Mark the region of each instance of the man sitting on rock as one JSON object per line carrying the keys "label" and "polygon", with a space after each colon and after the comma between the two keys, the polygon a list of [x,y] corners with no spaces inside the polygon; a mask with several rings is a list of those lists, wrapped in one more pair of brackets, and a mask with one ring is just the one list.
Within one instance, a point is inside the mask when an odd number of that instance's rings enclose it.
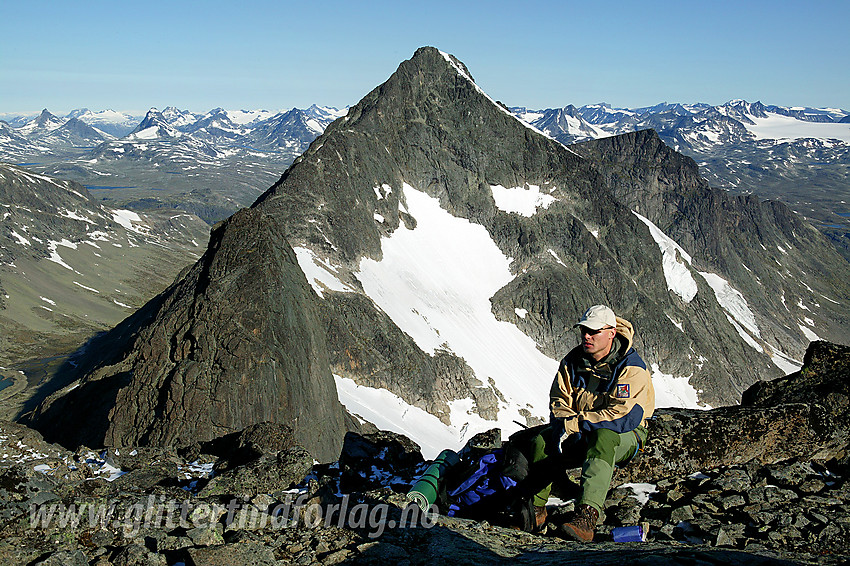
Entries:
{"label": "man sitting on rock", "polygon": [[[580,495],[573,515],[557,529],[559,535],[586,542],[593,539],[599,514],[603,507],[616,465],[629,461],[644,444],[647,436],[646,421],[654,412],[655,396],[651,378],[644,362],[632,347],[634,332],[631,323],[619,317],[607,306],[595,305],[586,311],[578,324],[581,342],[565,356],[561,363],[550,392],[550,424],[531,439],[531,471],[537,482],[542,478],[549,481],[558,470],[581,467]],[[541,528],[547,518],[545,506],[551,488],[551,482],[533,498],[536,526]]]}

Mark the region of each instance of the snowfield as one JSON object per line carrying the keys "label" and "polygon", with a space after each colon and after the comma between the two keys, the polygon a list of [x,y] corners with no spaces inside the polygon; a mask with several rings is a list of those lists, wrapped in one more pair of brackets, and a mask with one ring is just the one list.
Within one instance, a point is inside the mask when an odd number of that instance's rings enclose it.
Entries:
{"label": "snowfield", "polygon": [[[511,260],[502,254],[484,227],[453,216],[441,208],[438,200],[404,183],[403,190],[408,212],[418,221],[416,229],[410,230],[402,226],[382,242],[383,259],[379,262],[363,258],[357,276],[368,296],[404,331],[413,338],[423,351],[433,354],[439,349],[448,350],[463,358],[484,385],[492,378],[507,402],[500,405],[498,422],[481,422],[482,428],[466,427],[467,437],[497,425],[507,432],[518,430],[514,420],[525,421],[519,410],[525,409],[542,417],[548,416],[548,389],[559,362],[541,354],[533,340],[521,332],[515,325],[497,320],[491,310],[490,297],[514,278],[509,269]],[[450,420],[455,427],[470,422],[469,411],[455,406]],[[460,445],[466,439],[458,438]]]}
{"label": "snowfield", "polygon": [[778,114],[768,113],[768,118],[749,117],[756,125],[744,124],[747,129],[755,135],[757,139],[795,140],[805,138],[836,139],[846,143],[850,143],[850,124],[844,123],[829,123],[809,122]]}
{"label": "snowfield", "polygon": [[[339,399],[349,411],[381,428],[404,434],[419,444],[426,458],[432,458],[445,448],[459,449],[474,434],[498,426],[506,438],[521,427],[514,421],[525,422],[522,409],[544,419],[548,419],[548,392],[560,361],[542,355],[534,342],[513,324],[497,320],[491,310],[490,297],[513,279],[509,267],[512,260],[500,251],[484,227],[453,216],[441,208],[438,200],[404,183],[403,190],[407,211],[418,221],[414,231],[402,226],[382,241],[382,261],[362,259],[357,276],[368,296],[426,352],[433,354],[439,349],[449,350],[466,361],[483,385],[492,380],[505,399],[500,405],[497,421],[487,421],[472,412],[472,399],[462,399],[451,403],[450,426],[440,422],[438,418],[410,405],[389,391],[361,386],[349,379],[336,376]],[[665,374],[656,364],[652,370],[659,406],[700,407],[697,393],[686,378]],[[300,248],[295,253],[309,281],[320,294],[328,289],[351,291],[336,276],[334,267],[318,259],[306,249]],[[503,189],[517,207],[530,214],[541,204],[539,189]],[[528,313],[516,312],[518,319]],[[565,353],[573,345],[564,345]]]}
{"label": "snowfield", "polygon": [[635,216],[647,225],[653,238],[658,245],[662,253],[662,261],[663,271],[669,290],[680,296],[685,303],[689,303],[696,295],[698,291],[697,284],[692,275],[688,266],[692,260],[691,256],[680,246],[665,234],[650,220],[634,211],[632,211]]}

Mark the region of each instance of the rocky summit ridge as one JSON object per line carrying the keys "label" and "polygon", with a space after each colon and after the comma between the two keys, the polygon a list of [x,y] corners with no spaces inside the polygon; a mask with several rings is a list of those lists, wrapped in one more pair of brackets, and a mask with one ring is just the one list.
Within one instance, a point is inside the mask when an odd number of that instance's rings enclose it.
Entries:
{"label": "rocky summit ridge", "polygon": [[[646,451],[617,472],[593,544],[568,542],[552,535],[550,527],[535,535],[490,522],[415,513],[403,496],[428,465],[414,442],[399,434],[377,431],[348,434],[335,463],[317,465],[288,426],[265,422],[206,442],[195,442],[179,450],[140,446],[68,449],[45,442],[38,433],[18,424],[0,421],[0,563],[13,564],[128,566],[132,565],[383,564],[390,560],[410,564],[456,563],[461,564],[599,564],[629,563],[670,565],[749,564],[847,564],[847,542],[850,537],[850,471],[847,438],[850,433],[849,347],[817,341],[809,347],[802,371],[770,382],[760,382],[746,392],[742,406],[706,410],[661,410],[652,422]],[[549,525],[556,523],[572,508],[575,474],[558,479],[549,508]],[[647,542],[613,543],[613,528],[640,524],[649,529]],[[498,446],[497,430],[470,439],[477,446]]]}

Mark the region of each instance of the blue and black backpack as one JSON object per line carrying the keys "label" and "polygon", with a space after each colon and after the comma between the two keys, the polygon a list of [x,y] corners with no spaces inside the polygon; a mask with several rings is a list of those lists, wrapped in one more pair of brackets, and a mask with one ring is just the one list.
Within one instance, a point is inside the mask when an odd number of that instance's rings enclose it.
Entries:
{"label": "blue and black backpack", "polygon": [[534,512],[531,497],[522,490],[522,483],[528,475],[528,461],[521,451],[507,443],[501,447],[484,450],[473,450],[462,456],[460,462],[449,469],[441,486],[437,501],[440,512],[448,516],[487,521],[495,525],[516,527],[531,532],[534,524]]}

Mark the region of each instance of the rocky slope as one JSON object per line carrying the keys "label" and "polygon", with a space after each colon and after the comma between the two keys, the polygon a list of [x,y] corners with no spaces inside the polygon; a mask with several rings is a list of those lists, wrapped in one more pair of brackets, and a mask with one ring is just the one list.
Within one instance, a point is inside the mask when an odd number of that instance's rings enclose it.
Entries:
{"label": "rocky slope", "polygon": [[208,228],[199,218],[184,214],[138,214],[106,207],[79,184],[35,173],[23,168],[0,164],[0,319],[3,329],[0,335],[0,366],[6,367],[30,358],[47,358],[72,351],[93,334],[110,328],[163,289],[181,269],[198,258],[208,237]]}
{"label": "rocky slope", "polygon": [[840,125],[847,122],[847,111],[831,109],[789,108],[735,100],[719,106],[667,104],[635,109],[616,109],[604,104],[534,111],[523,108],[511,108],[514,114],[565,144],[570,144],[650,128],[656,130],[665,143],[697,161],[703,175],[712,186],[721,187],[737,194],[756,194],[762,199],[779,199],[804,216],[828,237],[844,257],[850,260],[850,224],[846,199],[846,183],[850,145],[850,130]]}
{"label": "rocky slope", "polygon": [[[410,563],[500,564],[508,560],[524,564],[613,564],[625,561],[652,564],[844,564],[850,557],[846,545],[850,531],[847,437],[850,430],[846,379],[850,348],[821,342],[811,345],[802,372],[751,388],[743,406],[705,411],[662,411],[652,423],[648,451],[617,473],[593,544],[561,541],[549,530],[532,535],[484,522],[438,516],[421,516],[408,509],[404,494],[427,465],[414,442],[388,431],[348,435],[335,464],[315,465],[287,426],[266,423],[207,442],[191,443],[178,450],[128,446],[99,450],[80,447],[73,452],[44,442],[36,432],[14,423],[0,422],[0,558],[4,563],[128,565],[135,564],[376,564],[394,560]],[[571,509],[572,475],[555,486],[561,501],[550,500],[550,526]],[[612,528],[640,523],[649,526],[648,542],[612,543]],[[829,414],[829,425],[792,416]],[[492,434],[479,436],[473,442],[496,442]],[[795,448],[789,440],[795,435],[802,439]]]}
{"label": "rocky slope", "polygon": [[29,418],[51,427],[50,435],[70,444],[179,446],[193,440],[209,440],[260,421],[291,422],[302,443],[318,457],[326,460],[338,449],[344,418],[328,368],[325,338],[318,325],[318,306],[279,225],[255,208],[236,215],[212,232],[209,251],[181,279],[106,335],[93,341],[78,363],[85,379],[59,391]]}
{"label": "rocky slope", "polygon": [[[780,375],[789,358],[800,358],[814,331],[839,340],[847,326],[850,268],[815,229],[797,219],[784,205],[734,197],[708,187],[693,161],[667,148],[652,131],[634,133],[569,148],[529,128],[478,89],[462,62],[433,48],[423,48],[326,131],[250,209],[240,211],[217,229],[204,257],[165,293],[93,345],[77,360],[79,382],[42,406],[30,421],[51,438],[65,443],[174,445],[191,438],[202,440],[264,420],[293,423],[299,440],[322,458],[336,451],[343,418],[331,374],[372,389],[385,388],[410,405],[424,409],[465,437],[495,420],[536,422],[545,417],[545,395],[558,359],[572,344],[571,324],[589,303],[605,302],[638,327],[637,346],[658,379],[685,379],[711,404],[731,404],[756,379]],[[458,289],[428,288],[460,241],[442,242],[442,254],[426,276],[401,276],[403,289],[387,286],[388,277],[366,275],[390,253],[395,238],[434,232],[433,217],[448,226],[464,225],[506,266],[481,315],[489,320],[484,331],[464,317],[474,309],[466,304],[432,307]],[[517,358],[489,331],[499,324],[518,327],[537,344]],[[100,408],[86,429],[63,426],[95,407]],[[426,302],[395,310],[401,291]],[[482,255],[479,248],[460,259],[463,270],[475,265]],[[534,206],[517,210],[501,199],[506,194]],[[458,322],[442,326],[437,317],[451,309]],[[425,257],[428,246],[405,250],[407,257]],[[423,342],[423,325],[436,346]],[[304,404],[294,404],[292,395],[304,395]],[[201,407],[213,407],[209,414],[194,414]]]}

